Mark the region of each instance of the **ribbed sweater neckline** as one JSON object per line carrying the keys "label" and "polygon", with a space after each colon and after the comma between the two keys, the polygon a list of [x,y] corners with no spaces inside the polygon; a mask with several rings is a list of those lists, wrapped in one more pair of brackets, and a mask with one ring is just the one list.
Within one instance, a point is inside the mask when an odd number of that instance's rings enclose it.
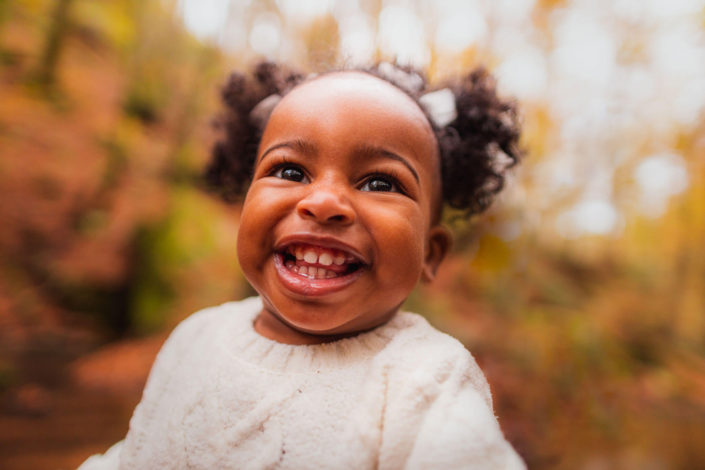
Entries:
{"label": "ribbed sweater neckline", "polygon": [[368,360],[384,349],[398,331],[412,325],[414,315],[402,312],[397,313],[389,322],[374,329],[349,338],[340,339],[332,342],[312,345],[292,345],[278,342],[260,335],[254,328],[254,322],[262,307],[261,298],[253,297],[243,301],[224,304],[222,307],[237,307],[227,312],[227,326],[221,329],[223,343],[230,352],[233,359],[247,363],[254,367],[281,373],[315,374],[321,371],[350,366]]}

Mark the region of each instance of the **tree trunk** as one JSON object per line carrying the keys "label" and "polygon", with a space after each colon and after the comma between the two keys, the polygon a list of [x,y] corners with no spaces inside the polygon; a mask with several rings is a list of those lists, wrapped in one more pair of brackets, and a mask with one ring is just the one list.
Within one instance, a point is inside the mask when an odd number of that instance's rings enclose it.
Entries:
{"label": "tree trunk", "polygon": [[70,24],[70,18],[69,14],[70,6],[73,0],[56,0],[50,25],[40,59],[37,76],[39,83],[45,87],[50,87],[55,83],[57,67],[60,56]]}

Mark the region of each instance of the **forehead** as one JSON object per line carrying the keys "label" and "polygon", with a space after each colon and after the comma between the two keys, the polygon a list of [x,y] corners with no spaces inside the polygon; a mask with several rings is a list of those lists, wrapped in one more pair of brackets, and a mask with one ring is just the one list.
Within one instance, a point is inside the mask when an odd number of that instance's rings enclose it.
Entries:
{"label": "forehead", "polygon": [[[276,133],[305,133],[311,128],[313,139],[322,135],[312,129],[327,129],[337,127],[345,130],[345,137],[354,140],[365,140],[367,144],[383,146],[399,146],[406,147],[421,160],[435,166],[437,158],[437,145],[435,136],[425,115],[416,102],[402,91],[386,81],[362,72],[338,72],[321,76],[300,85],[287,94],[275,108],[265,129],[263,141],[276,137]],[[302,135],[290,135],[291,139],[306,137]]]}
{"label": "forehead", "polygon": [[408,115],[406,117],[415,120],[424,127],[431,128],[425,116],[416,102],[400,89],[388,82],[372,75],[363,72],[353,71],[342,71],[323,75],[305,82],[297,87],[284,97],[283,104],[289,101],[296,103],[302,100],[309,101],[313,100],[324,102],[346,102],[353,103],[362,101],[374,111],[380,112],[386,109],[393,108]]}

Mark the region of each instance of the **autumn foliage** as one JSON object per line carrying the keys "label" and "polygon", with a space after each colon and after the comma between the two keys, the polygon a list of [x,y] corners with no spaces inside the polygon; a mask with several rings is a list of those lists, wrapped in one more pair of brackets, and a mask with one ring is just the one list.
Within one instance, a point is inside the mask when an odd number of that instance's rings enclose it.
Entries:
{"label": "autumn foliage", "polygon": [[[0,469],[74,467],[92,452],[101,452],[123,436],[152,360],[169,330],[181,319],[199,308],[253,294],[238,269],[235,251],[238,211],[203,192],[201,176],[214,136],[211,121],[217,110],[218,89],[230,68],[246,66],[248,56],[233,56],[189,36],[169,2],[26,0],[0,3],[0,437]],[[538,170],[554,159],[560,124],[541,100],[522,103],[527,157],[509,183],[507,193],[481,218],[462,223],[447,213],[457,243],[434,284],[416,289],[406,308],[424,313],[434,325],[460,339],[477,358],[493,388],[496,412],[507,436],[532,468],[703,468],[705,462],[705,237],[705,115],[689,125],[674,123],[659,136],[639,131],[609,144],[613,152],[624,156],[614,166],[611,190],[620,214],[618,228],[608,234],[573,234],[556,229],[568,204],[574,202],[579,186],[557,195],[547,190]],[[634,169],[658,146],[667,146],[679,154],[688,178],[687,188],[669,198],[661,215],[645,215],[635,202]],[[335,62],[339,35],[334,18],[325,17],[295,31],[301,38],[300,61],[311,68]],[[491,66],[491,57],[475,47],[460,52],[456,66],[482,59]],[[543,25],[549,12],[565,2],[543,2],[534,5],[535,22]],[[448,58],[434,51],[428,76],[442,76]]]}

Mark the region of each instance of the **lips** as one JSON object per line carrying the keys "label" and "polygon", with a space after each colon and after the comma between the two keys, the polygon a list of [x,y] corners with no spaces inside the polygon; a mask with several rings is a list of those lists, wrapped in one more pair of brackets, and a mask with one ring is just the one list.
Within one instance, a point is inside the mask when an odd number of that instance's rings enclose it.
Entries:
{"label": "lips", "polygon": [[275,253],[274,257],[276,269],[280,279],[287,288],[295,293],[306,295],[322,295],[338,291],[353,283],[369,265],[359,256],[340,244],[333,243],[321,244],[308,242],[292,241],[281,246]]}

